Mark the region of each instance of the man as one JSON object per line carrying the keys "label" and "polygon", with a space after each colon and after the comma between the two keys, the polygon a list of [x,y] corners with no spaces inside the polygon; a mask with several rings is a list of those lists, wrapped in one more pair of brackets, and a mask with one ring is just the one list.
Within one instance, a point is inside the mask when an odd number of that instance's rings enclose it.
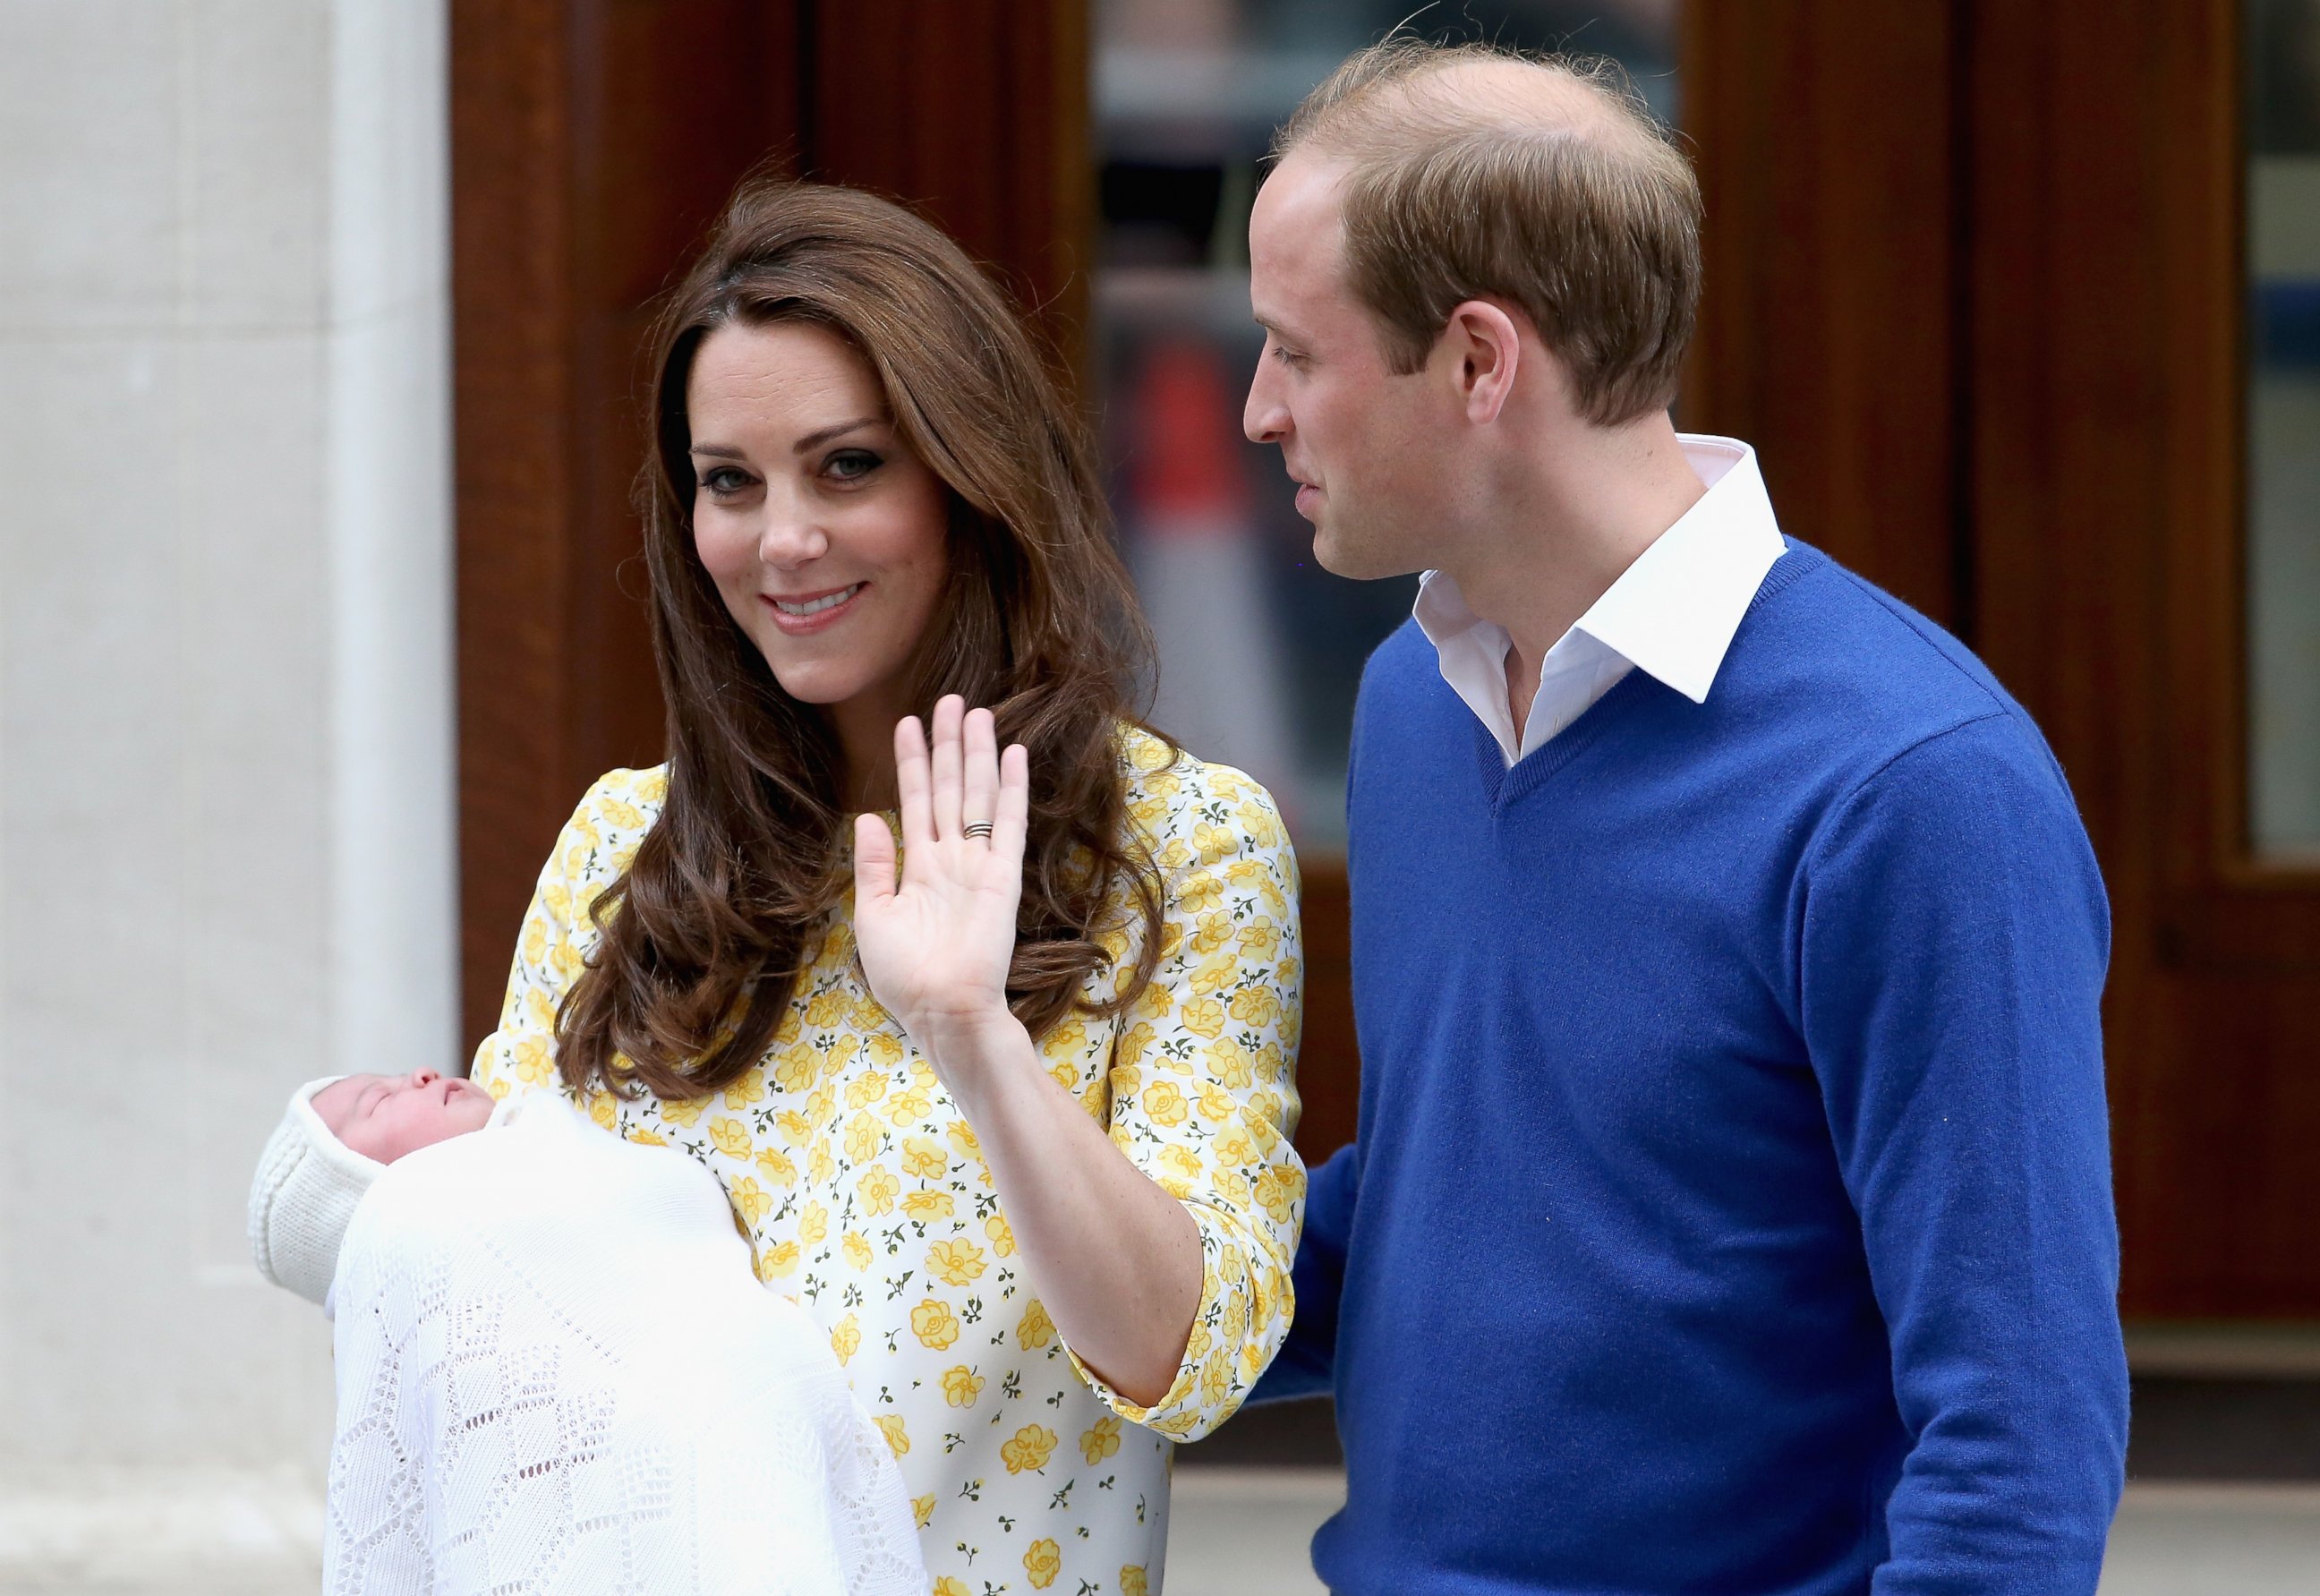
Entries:
{"label": "man", "polygon": [[2126,1416],[2098,1009],[2107,950],[2107,901],[2064,778],[2027,716],[1965,649],[1931,623],[1778,530],[1749,449],[1677,433],[1667,416],[1698,295],[1697,191],[1686,162],[1629,97],[1587,68],[1395,41],[1350,59],[1284,128],[1250,226],[1254,311],[1269,336],[1244,418],[1252,439],[1280,444],[1322,565],[1360,579],[1426,571],[1414,616],[1370,660],[1356,715],[1349,797],[1355,994],[1364,1067],[1358,1140],[1315,1174],[1296,1275],[1298,1325],[1262,1396],[1335,1391],[1349,1501],[1314,1539],[1317,1570],[1337,1592],[2092,1592],[2121,1482]]}

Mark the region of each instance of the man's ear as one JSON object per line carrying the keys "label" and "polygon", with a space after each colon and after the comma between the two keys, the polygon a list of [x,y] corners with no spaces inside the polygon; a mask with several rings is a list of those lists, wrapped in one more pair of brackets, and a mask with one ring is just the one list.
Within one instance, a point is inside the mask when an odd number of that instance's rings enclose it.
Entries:
{"label": "man's ear", "polygon": [[1510,397],[1520,358],[1520,343],[1517,323],[1503,309],[1484,300],[1470,300],[1455,306],[1441,335],[1457,391],[1469,420],[1479,424],[1495,422]]}

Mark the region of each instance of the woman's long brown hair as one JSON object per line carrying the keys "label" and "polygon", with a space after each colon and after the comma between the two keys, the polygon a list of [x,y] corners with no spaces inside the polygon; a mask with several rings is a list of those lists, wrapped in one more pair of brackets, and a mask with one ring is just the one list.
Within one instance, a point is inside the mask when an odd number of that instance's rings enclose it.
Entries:
{"label": "woman's long brown hair", "polygon": [[[654,430],[639,489],[649,574],[653,648],[666,705],[667,798],[631,863],[591,910],[602,939],[557,1015],[558,1071],[571,1087],[682,1098],[718,1090],[751,1069],[771,1043],[852,876],[842,753],[823,715],[787,695],[726,608],[694,549],[686,382],[701,340],[720,325],[807,322],[844,337],[874,370],[899,434],[949,488],[950,577],[922,648],[915,700],[922,712],[945,693],[994,709],[1000,739],[1027,746],[1032,785],[1018,939],[1006,991],[1011,1010],[1038,1038],[1076,1009],[1121,1012],[1147,985],[1157,957],[1161,886],[1149,852],[1130,832],[1117,727],[1130,717],[1132,684],[1149,679],[1150,637],[1111,541],[1089,435],[1006,297],[948,237],[897,204],[847,188],[757,178],[737,193],[702,256],[664,304],[654,329]],[[1137,963],[1108,1002],[1085,1003],[1081,989],[1110,958],[1102,942],[1142,921]],[[1130,924],[1113,922],[1122,885]]]}

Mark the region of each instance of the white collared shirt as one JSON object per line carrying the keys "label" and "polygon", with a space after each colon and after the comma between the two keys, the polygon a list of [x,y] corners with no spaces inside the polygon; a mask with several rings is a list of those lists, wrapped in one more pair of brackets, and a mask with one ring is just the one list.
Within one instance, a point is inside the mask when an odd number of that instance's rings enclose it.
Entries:
{"label": "white collared shirt", "polygon": [[1679,433],[1685,458],[1707,488],[1701,498],[1654,540],[1545,654],[1525,727],[1517,734],[1505,679],[1505,660],[1512,641],[1503,627],[1475,613],[1449,574],[1436,569],[1423,575],[1413,614],[1437,652],[1442,677],[1492,732],[1510,766],[1568,727],[1636,667],[1697,703],[1704,703],[1743,615],[1784,547],[1752,448],[1733,439]]}

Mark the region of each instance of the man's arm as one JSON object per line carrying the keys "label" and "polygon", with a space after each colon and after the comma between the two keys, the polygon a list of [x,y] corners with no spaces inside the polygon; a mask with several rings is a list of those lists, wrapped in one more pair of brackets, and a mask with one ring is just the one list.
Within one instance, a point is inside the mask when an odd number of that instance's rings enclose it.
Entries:
{"label": "man's arm", "polygon": [[1332,1393],[1339,1300],[1358,1182],[1357,1146],[1347,1144],[1310,1174],[1304,1225],[1293,1268],[1294,1315],[1290,1332],[1275,1359],[1246,1399],[1253,1403]]}
{"label": "man's arm", "polygon": [[1808,852],[1802,886],[1800,1011],[1845,1182],[1859,1212],[1873,1286],[1889,1329],[1896,1400],[1912,1442],[1887,1511],[1890,1551],[1872,1584],[1879,1596],[2094,1591],[2124,1474],[2127,1384],[2116,1305],[2117,1274],[2098,1008],[2107,957],[2108,911],[2092,855],[2062,778],[2025,721],[1997,713],[1922,743],[1886,766],[1834,812]]}

